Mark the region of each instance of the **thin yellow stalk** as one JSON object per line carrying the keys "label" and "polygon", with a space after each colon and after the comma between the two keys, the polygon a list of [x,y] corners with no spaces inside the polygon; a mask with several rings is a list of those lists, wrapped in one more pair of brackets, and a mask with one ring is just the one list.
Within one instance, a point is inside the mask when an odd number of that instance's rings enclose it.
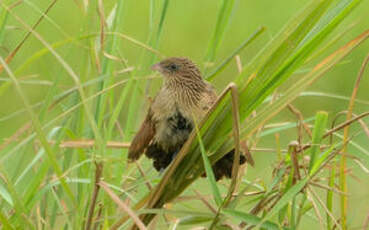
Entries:
{"label": "thin yellow stalk", "polygon": [[[346,126],[344,129],[344,134],[343,141],[344,143],[342,151],[342,156],[340,162],[340,170],[339,174],[340,182],[340,189],[343,193],[347,193],[348,191],[346,177],[346,169],[347,159],[346,155],[347,151],[347,147],[349,136],[349,130],[350,126]],[[352,119],[353,112],[355,101],[360,83],[363,74],[366,66],[369,61],[369,53],[364,60],[356,80],[355,84],[351,97],[348,108],[348,111],[346,116],[346,120],[348,121]],[[347,196],[342,195],[340,196],[341,206],[341,226],[343,230],[347,230],[347,213],[348,205]]]}

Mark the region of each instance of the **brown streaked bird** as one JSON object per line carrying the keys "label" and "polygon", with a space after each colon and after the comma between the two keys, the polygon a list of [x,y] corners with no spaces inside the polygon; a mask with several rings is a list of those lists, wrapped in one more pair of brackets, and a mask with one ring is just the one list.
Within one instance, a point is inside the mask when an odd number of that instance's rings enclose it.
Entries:
{"label": "brown streaked bird", "polygon": [[[201,77],[201,73],[195,64],[190,60],[186,58],[176,57],[170,57],[152,66],[153,70],[158,71],[164,76],[164,84],[152,103],[146,117],[141,126],[138,132],[131,143],[128,154],[129,161],[135,161],[144,153],[148,158],[153,159],[153,164],[156,170],[160,171],[168,166],[179,151],[188,138],[194,126],[194,119],[199,122],[217,99],[216,93],[213,87]],[[231,177],[234,151],[231,151],[213,165],[214,174],[217,180],[221,179],[224,176]],[[246,161],[245,157],[241,154],[240,163],[242,164]]]}

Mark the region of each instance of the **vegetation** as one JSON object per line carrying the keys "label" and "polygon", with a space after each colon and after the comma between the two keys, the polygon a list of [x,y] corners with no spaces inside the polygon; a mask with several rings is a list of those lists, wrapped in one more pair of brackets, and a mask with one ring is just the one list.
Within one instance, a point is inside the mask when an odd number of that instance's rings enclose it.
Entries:
{"label": "vegetation", "polygon": [[[310,0],[274,34],[268,30],[268,25],[257,26],[232,47],[226,44],[232,37],[232,28],[245,28],[247,22],[232,25],[232,18],[244,9],[239,6],[245,2],[234,0],[178,3],[170,0],[146,1],[140,8],[135,1],[40,1],[17,1],[1,0],[0,25],[1,56],[0,109],[0,221],[3,229],[199,229],[343,229],[368,228],[369,214],[367,193],[369,159],[368,146],[369,130],[366,119],[368,101],[357,99],[363,83],[369,56],[358,58],[361,68],[351,63],[350,84],[351,98],[338,93],[324,93],[306,90],[323,76],[331,87],[339,81],[328,74],[331,69],[348,66],[346,56],[362,45],[369,36],[368,28],[359,28],[360,23],[344,24],[352,12],[365,7],[366,2],[361,0]],[[168,169],[162,173],[156,173],[149,160],[142,158],[137,164],[126,164],[126,149],[145,113],[150,100],[160,86],[160,77],[150,72],[150,66],[165,56],[179,56],[193,54],[205,77],[223,92],[215,105],[196,129]],[[248,151],[255,159],[255,166],[234,164],[232,179],[216,183],[210,166],[235,146],[236,150],[235,162],[240,151]],[[199,23],[190,14],[195,11],[191,4],[200,4],[194,8],[208,7],[211,25],[206,26],[207,41],[201,40],[194,28],[187,29],[186,25]],[[129,24],[145,27],[144,36],[126,32],[124,28]],[[181,30],[189,31],[195,37],[182,48]],[[352,193],[359,188],[367,197],[355,197]],[[168,52],[173,36],[180,42]],[[330,103],[332,99],[338,102],[340,111],[331,109],[337,102]],[[311,107],[317,96],[319,100],[315,109]],[[199,178],[206,171],[207,179]],[[56,20],[59,14],[63,15],[63,20]],[[183,22],[183,16],[192,22]],[[363,16],[357,13],[355,19]],[[207,44],[205,51],[200,49]]]}

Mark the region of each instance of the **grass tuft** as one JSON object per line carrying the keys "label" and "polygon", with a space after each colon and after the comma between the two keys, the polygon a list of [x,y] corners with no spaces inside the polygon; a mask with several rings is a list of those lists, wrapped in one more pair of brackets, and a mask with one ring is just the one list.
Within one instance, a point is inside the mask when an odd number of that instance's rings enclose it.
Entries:
{"label": "grass tuft", "polygon": [[[311,0],[305,7],[295,6],[291,2],[281,3],[279,15],[298,10],[296,14],[285,24],[267,10],[275,3],[222,0],[218,2],[151,0],[141,5],[132,0],[112,1],[16,1],[2,0],[0,5],[0,228],[5,229],[228,229],[301,229],[310,228],[343,229],[367,228],[369,221],[367,210],[362,210],[367,192],[359,188],[366,185],[369,165],[369,154],[366,140],[369,136],[367,104],[365,78],[369,57],[361,58],[359,49],[369,37],[369,31],[356,32],[368,25],[360,11],[353,12],[355,8],[365,8],[367,3],[361,0]],[[151,98],[162,84],[159,76],[153,75],[149,68],[153,63],[167,56],[190,56],[202,67],[203,76],[222,91],[217,102],[200,122],[172,163],[163,173],[157,173],[152,166],[152,162],[144,157],[134,164],[127,164],[126,153],[138,125],[145,114]],[[212,165],[232,149],[236,150],[231,180],[215,180]],[[354,84],[350,98],[337,86]],[[241,150],[247,157],[247,166],[238,164]],[[267,25],[261,27],[255,14],[262,14]],[[310,86],[323,77],[318,90]],[[359,72],[355,83],[349,82],[354,72]],[[265,28],[269,28],[270,39],[264,37]],[[330,72],[334,68],[339,81]],[[201,178],[206,173],[208,183]],[[242,41],[237,46],[232,41]],[[201,63],[196,57],[204,57]],[[361,61],[361,68],[355,65]]]}

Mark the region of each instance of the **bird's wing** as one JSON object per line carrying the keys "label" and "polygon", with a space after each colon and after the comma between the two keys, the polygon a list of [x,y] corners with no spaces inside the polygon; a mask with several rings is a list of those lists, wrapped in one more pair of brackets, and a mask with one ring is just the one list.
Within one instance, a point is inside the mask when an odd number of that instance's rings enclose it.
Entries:
{"label": "bird's wing", "polygon": [[145,150],[148,145],[149,145],[155,134],[155,123],[153,119],[153,114],[151,108],[150,108],[147,115],[140,128],[136,135],[131,143],[128,153],[128,160],[130,161],[134,161],[138,159],[142,154]]}

